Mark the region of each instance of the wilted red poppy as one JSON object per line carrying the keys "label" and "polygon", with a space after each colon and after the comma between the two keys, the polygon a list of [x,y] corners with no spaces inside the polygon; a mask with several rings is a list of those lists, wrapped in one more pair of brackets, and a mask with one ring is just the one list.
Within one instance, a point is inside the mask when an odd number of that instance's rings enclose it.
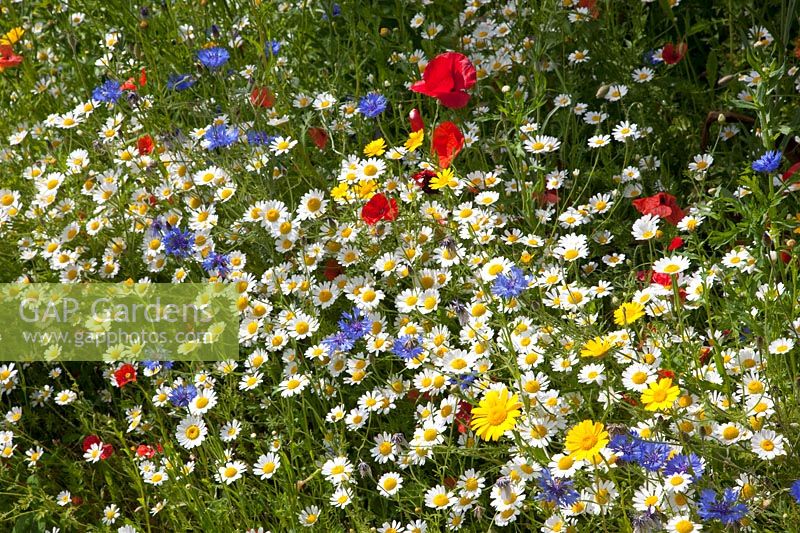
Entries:
{"label": "wilted red poppy", "polygon": [[652,215],[657,216],[665,220],[671,224],[676,225],[685,215],[677,203],[675,197],[667,193],[660,192],[657,194],[649,197],[637,199],[632,202],[635,208],[644,215]]}
{"label": "wilted red poppy", "polygon": [[666,378],[674,380],[675,378],[675,374],[672,370],[664,369],[662,368],[657,371],[659,378],[664,379]]}
{"label": "wilted red poppy", "polygon": [[412,176],[413,181],[427,194],[438,194],[438,192],[430,187],[430,183],[432,179],[436,176],[436,173],[430,170],[421,170]]}
{"label": "wilted red poppy", "polygon": [[373,225],[382,220],[392,221],[396,219],[398,212],[397,202],[394,198],[388,199],[385,195],[378,193],[371,198],[363,207],[361,213],[362,220],[369,225]]}
{"label": "wilted red poppy", "polygon": [[250,102],[254,107],[271,108],[275,103],[274,95],[268,87],[258,86],[253,88],[250,95]]}
{"label": "wilted red poppy", "polygon": [[14,54],[13,49],[10,45],[0,45],[0,69],[16,67],[22,62],[23,58],[22,56],[16,55]]}
{"label": "wilted red poppy", "polygon": [[147,155],[152,152],[154,147],[154,143],[152,138],[149,134],[141,137],[137,140],[137,148],[140,155]]}
{"label": "wilted red poppy", "polygon": [[322,150],[326,147],[328,141],[328,137],[327,133],[323,128],[313,127],[308,129],[308,133],[314,143],[318,148]]}
{"label": "wilted red poppy", "polygon": [[441,124],[434,130],[432,145],[438,157],[439,167],[444,168],[448,167],[456,156],[461,150],[464,144],[464,137],[458,127],[453,123],[448,121]]}
{"label": "wilted red poppy", "polygon": [[689,46],[684,42],[674,45],[671,43],[666,44],[662,51],[662,58],[666,64],[672,65],[678,63],[685,55]]}
{"label": "wilted red poppy", "polygon": [[326,263],[323,275],[329,281],[333,281],[337,277],[343,273],[343,268],[339,262],[335,259],[329,259]]}
{"label": "wilted red poppy", "polygon": [[411,127],[412,132],[415,132],[424,129],[424,123],[420,113],[418,109],[414,108],[409,114],[409,119]]}
{"label": "wilted red poppy", "polygon": [[128,383],[136,381],[136,369],[133,365],[129,364],[123,364],[114,374],[117,386],[121,388]]}
{"label": "wilted red poppy", "polygon": [[447,108],[461,108],[467,105],[470,95],[465,91],[475,85],[477,79],[475,68],[467,57],[457,52],[447,52],[439,55],[429,62],[423,73],[423,80],[415,83],[409,88],[413,91],[436,98]]}

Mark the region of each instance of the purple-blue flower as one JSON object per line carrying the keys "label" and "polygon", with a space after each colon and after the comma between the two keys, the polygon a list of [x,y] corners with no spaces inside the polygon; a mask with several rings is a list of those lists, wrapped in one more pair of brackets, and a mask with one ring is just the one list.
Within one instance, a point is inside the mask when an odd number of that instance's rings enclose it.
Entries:
{"label": "purple-blue flower", "polygon": [[276,40],[272,40],[265,44],[265,51],[267,55],[277,56],[281,48],[281,42]]}
{"label": "purple-blue flower", "polygon": [[217,69],[223,66],[230,58],[230,53],[225,48],[216,46],[217,47],[206,48],[202,49],[197,52],[197,57],[204,66],[210,69]]}
{"label": "purple-blue flower", "polygon": [[207,255],[202,264],[203,268],[210,274],[225,278],[230,272],[230,260],[228,256],[224,254],[222,254],[212,251]]}
{"label": "purple-blue flower", "polygon": [[193,253],[194,245],[194,234],[188,230],[184,231],[177,227],[170,227],[164,234],[162,241],[164,245],[166,254],[181,258],[187,257]]}
{"label": "purple-blue flower", "polygon": [[403,360],[409,360],[417,358],[423,351],[423,349],[419,344],[416,338],[404,335],[394,341],[392,349],[392,353]]}
{"label": "purple-blue flower", "polygon": [[357,110],[368,118],[375,118],[381,114],[386,110],[388,103],[386,97],[377,93],[371,93],[359,99]]}
{"label": "purple-blue flower", "polygon": [[792,484],[789,490],[790,493],[797,503],[800,504],[800,480],[795,480]]}
{"label": "purple-blue flower", "polygon": [[541,471],[541,475],[538,481],[538,485],[541,491],[536,497],[536,499],[546,501],[562,507],[573,505],[580,497],[578,492],[573,487],[572,480],[553,477],[550,471],[546,469]]}
{"label": "purple-blue flower", "polygon": [[753,170],[758,172],[769,173],[773,172],[779,168],[782,157],[780,150],[772,150],[767,152],[751,164]]}
{"label": "purple-blue flower", "polygon": [[204,137],[205,147],[210,150],[229,146],[237,142],[239,135],[239,130],[235,127],[219,124],[208,129]]}
{"label": "purple-blue flower", "polygon": [[192,384],[186,385],[179,385],[170,392],[168,396],[169,401],[176,407],[186,407],[196,397],[198,392],[196,387]]}
{"label": "purple-blue flower", "polygon": [[194,85],[195,79],[189,74],[171,74],[168,78],[167,84],[167,88],[170,90],[181,91],[189,88]]}
{"label": "purple-blue flower", "polygon": [[120,83],[114,80],[108,80],[93,90],[92,95],[92,99],[105,103],[116,103],[118,99],[122,96],[122,92]]}
{"label": "purple-blue flower", "polygon": [[531,278],[523,273],[522,270],[516,267],[512,267],[508,274],[504,274],[495,278],[491,291],[495,296],[506,298],[513,298],[519,296],[522,292],[528,288]]}
{"label": "purple-blue flower", "polygon": [[702,491],[698,504],[698,515],[704,520],[718,520],[725,525],[729,525],[737,523],[746,516],[748,510],[747,505],[738,501],[738,490],[731,488],[726,488],[720,498],[712,489],[706,489]]}

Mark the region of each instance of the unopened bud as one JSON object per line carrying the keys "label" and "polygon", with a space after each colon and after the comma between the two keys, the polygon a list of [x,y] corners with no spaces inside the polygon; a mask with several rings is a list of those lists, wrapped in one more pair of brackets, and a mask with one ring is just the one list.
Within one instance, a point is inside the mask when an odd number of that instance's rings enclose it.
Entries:
{"label": "unopened bud", "polygon": [[717,122],[721,124],[727,123],[726,122],[726,118],[724,114],[722,113],[720,113],[717,118]]}

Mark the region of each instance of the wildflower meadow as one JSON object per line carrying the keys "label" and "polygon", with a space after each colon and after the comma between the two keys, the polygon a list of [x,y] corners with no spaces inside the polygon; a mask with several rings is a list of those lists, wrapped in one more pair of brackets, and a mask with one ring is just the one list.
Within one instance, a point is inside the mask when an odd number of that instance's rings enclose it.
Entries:
{"label": "wildflower meadow", "polygon": [[62,302],[56,287],[99,283],[132,291],[168,283],[201,287],[209,303],[222,287],[233,292],[236,350],[213,360],[186,360],[202,343],[187,342],[166,354],[150,341],[121,341],[104,347],[98,360],[68,360],[65,346],[51,337],[29,360],[12,358],[10,321],[0,327],[0,532],[332,532],[433,533],[442,531],[633,532],[800,532],[800,47],[800,6],[796,0],[343,0],[0,0],[0,307],[23,294],[27,301]]}

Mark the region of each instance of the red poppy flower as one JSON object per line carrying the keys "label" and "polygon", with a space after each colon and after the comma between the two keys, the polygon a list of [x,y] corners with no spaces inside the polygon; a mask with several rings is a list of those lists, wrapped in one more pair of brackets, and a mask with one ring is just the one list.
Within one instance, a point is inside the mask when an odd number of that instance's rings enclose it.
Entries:
{"label": "red poppy flower", "polygon": [[154,147],[154,143],[152,138],[149,134],[141,137],[137,140],[137,148],[140,154],[148,155],[152,152]]}
{"label": "red poppy flower", "polygon": [[129,364],[123,364],[114,374],[115,379],[118,387],[122,388],[128,383],[136,381],[136,369],[133,365]]}
{"label": "red poppy flower", "polygon": [[673,251],[680,248],[684,245],[684,240],[680,237],[674,237],[670,243],[668,247],[668,251]]}
{"label": "red poppy flower", "polygon": [[23,58],[22,56],[16,55],[14,54],[13,49],[10,45],[0,45],[0,69],[16,67],[22,62]]}
{"label": "red poppy flower", "polygon": [[436,173],[430,170],[421,170],[412,176],[413,181],[427,194],[438,194],[438,191],[430,188],[430,183],[432,179],[436,176]]}
{"label": "red poppy flower", "polygon": [[596,4],[597,4],[597,0],[580,0],[578,6],[582,8],[587,8],[589,11],[593,19],[597,19],[600,13],[598,8]]}
{"label": "red poppy flower", "polygon": [[684,42],[674,45],[671,43],[666,44],[662,51],[662,58],[666,64],[670,65],[678,63],[685,55],[689,46]]}
{"label": "red poppy flower", "polygon": [[664,379],[666,378],[674,380],[675,376],[674,372],[670,370],[661,368],[657,372],[659,378]]}
{"label": "red poppy flower", "polygon": [[471,96],[465,91],[475,85],[477,79],[475,68],[467,57],[457,52],[447,52],[439,55],[429,62],[423,73],[423,80],[416,82],[409,88],[413,91],[436,98],[446,107],[457,109],[466,106]]}
{"label": "red poppy flower", "polygon": [[409,114],[409,119],[412,131],[415,132],[424,129],[424,123],[420,113],[418,109],[414,108]]}
{"label": "red poppy flower", "polygon": [[323,128],[313,127],[308,129],[308,133],[314,143],[319,149],[323,150],[326,146],[328,141],[328,137],[327,133]]}
{"label": "red poppy flower", "polygon": [[371,198],[363,207],[361,213],[362,220],[369,225],[373,225],[382,220],[392,221],[396,219],[398,212],[397,202],[394,198],[388,199],[385,195],[378,193]]}
{"label": "red poppy flower", "polygon": [[659,192],[658,194],[648,197],[634,200],[632,203],[637,210],[644,215],[655,215],[665,220],[671,224],[675,225],[686,215],[678,205],[675,197],[667,193]]}
{"label": "red poppy flower", "polygon": [[269,108],[273,107],[275,100],[274,95],[268,87],[257,86],[251,91],[250,98],[250,102],[254,107]]}
{"label": "red poppy flower", "polygon": [[782,175],[782,181],[786,181],[790,178],[796,173],[800,170],[800,162],[798,162],[794,164]]}
{"label": "red poppy flower", "polygon": [[99,437],[95,435],[90,435],[85,437],[82,443],[82,448],[84,452],[88,451],[92,445],[102,443]]}
{"label": "red poppy flower", "polygon": [[542,193],[533,193],[532,195],[534,200],[541,205],[553,204],[557,204],[559,201],[559,196],[556,190],[549,190]]}
{"label": "red poppy flower", "polygon": [[147,84],[147,76],[146,71],[143,67],[140,72],[139,80],[139,84],[142,88],[143,87]]}
{"label": "red poppy flower", "polygon": [[134,78],[131,77],[123,83],[120,87],[121,90],[126,91],[136,91],[137,87],[136,83],[134,82]]}
{"label": "red poppy flower", "polygon": [[104,460],[110,457],[114,453],[114,449],[113,445],[109,444],[103,444],[101,455],[101,459]]}
{"label": "red poppy flower", "polygon": [[335,259],[328,259],[325,266],[324,272],[324,276],[328,281],[332,281],[336,278],[343,273],[343,268],[341,264]]}
{"label": "red poppy flower", "polygon": [[142,457],[153,458],[156,454],[156,450],[151,446],[145,444],[141,444],[137,447],[136,452],[137,456]]}
{"label": "red poppy flower", "polygon": [[441,124],[434,130],[432,143],[433,149],[437,154],[440,168],[447,168],[463,147],[464,143],[464,138],[458,127],[453,123],[448,121]]}

